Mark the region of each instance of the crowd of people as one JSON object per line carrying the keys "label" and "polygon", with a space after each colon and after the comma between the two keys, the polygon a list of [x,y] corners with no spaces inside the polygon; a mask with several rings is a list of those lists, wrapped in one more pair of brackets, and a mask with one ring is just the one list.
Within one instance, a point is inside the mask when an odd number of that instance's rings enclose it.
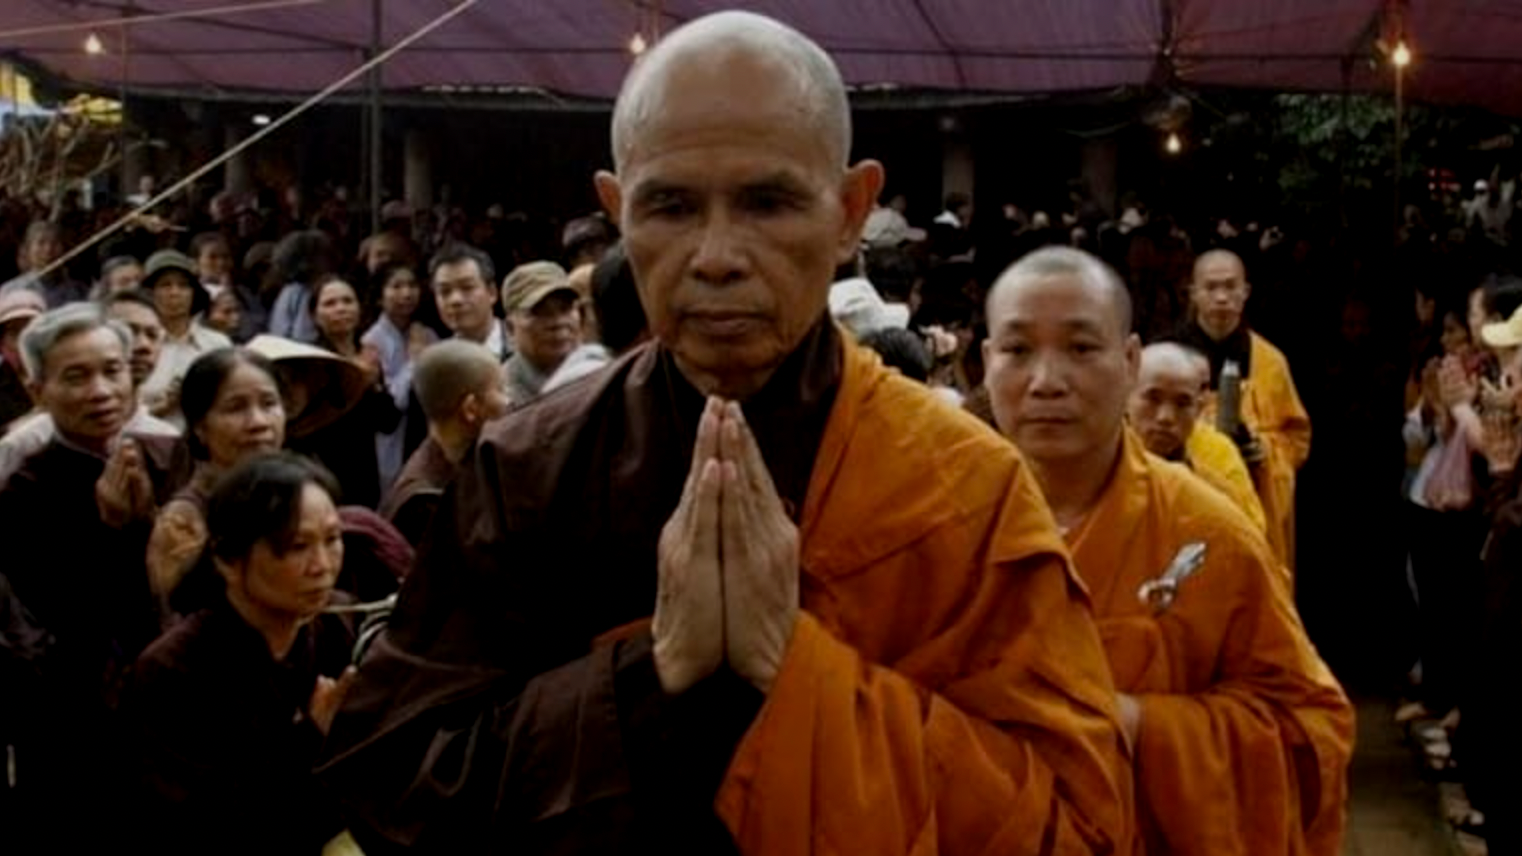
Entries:
{"label": "crowd of people", "polygon": [[[1078,192],[1063,212],[979,209],[957,192],[920,228],[871,160],[852,165],[845,91],[829,57],[805,37],[759,16],[724,12],[677,29],[631,71],[613,114],[613,169],[594,178],[605,209],[550,230],[494,205],[478,219],[387,204],[381,231],[363,237],[343,192],[304,212],[298,191],[145,217],[92,252],[63,257],[100,222],[75,209],[43,219],[18,199],[1,205],[17,268],[0,291],[0,512],[10,548],[0,568],[0,840],[6,853],[54,853],[141,843],[161,853],[476,852],[884,852],[1339,854],[1355,712],[1300,620],[1295,593],[1319,544],[1296,488],[1312,449],[1311,418],[1297,385],[1292,284],[1318,249],[1310,238],[1221,219],[1195,233],[1129,199],[1113,220]],[[1418,287],[1406,382],[1408,587],[1422,628],[1404,721],[1437,775],[1464,778],[1470,799],[1451,820],[1516,853],[1518,729],[1505,722],[1504,685],[1475,668],[1483,652],[1505,651],[1522,627],[1509,580],[1522,552],[1522,501],[1514,474],[1522,443],[1522,280],[1483,270],[1508,253],[1504,218],[1471,216],[1489,251]],[[1408,220],[1402,259],[1442,260],[1464,239]],[[1361,339],[1357,296],[1342,311],[1345,342]]]}

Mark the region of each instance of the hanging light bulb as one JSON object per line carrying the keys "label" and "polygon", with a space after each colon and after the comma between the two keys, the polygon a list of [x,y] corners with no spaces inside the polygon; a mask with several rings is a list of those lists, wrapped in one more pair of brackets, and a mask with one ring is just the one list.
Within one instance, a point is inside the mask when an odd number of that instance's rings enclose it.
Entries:
{"label": "hanging light bulb", "polygon": [[1179,136],[1176,132],[1170,132],[1165,142],[1165,148],[1168,153],[1175,155],[1181,152],[1183,147],[1182,142]]}
{"label": "hanging light bulb", "polygon": [[1403,69],[1410,64],[1412,57],[1410,50],[1404,41],[1400,41],[1396,45],[1391,54],[1391,60],[1394,66],[1398,69]]}
{"label": "hanging light bulb", "polygon": [[105,53],[105,48],[100,38],[95,33],[91,33],[85,41],[84,46],[85,52],[90,55],[99,55]]}
{"label": "hanging light bulb", "polygon": [[636,32],[630,40],[628,44],[628,48],[631,54],[637,57],[643,54],[647,48],[647,43],[642,33]]}

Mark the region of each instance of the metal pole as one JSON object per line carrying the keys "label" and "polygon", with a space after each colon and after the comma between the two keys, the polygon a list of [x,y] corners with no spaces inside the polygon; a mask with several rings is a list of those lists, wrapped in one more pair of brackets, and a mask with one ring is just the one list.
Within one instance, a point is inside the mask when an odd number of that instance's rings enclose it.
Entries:
{"label": "metal pole", "polygon": [[1394,169],[1394,224],[1395,228],[1394,239],[1398,247],[1400,240],[1400,233],[1403,222],[1403,215],[1401,201],[1401,184],[1403,172],[1403,135],[1404,131],[1403,112],[1404,101],[1403,90],[1404,69],[1397,64],[1395,71],[1395,114]]}
{"label": "metal pole", "polygon": [[[118,98],[120,111],[117,135],[118,156],[121,160],[119,173],[121,186],[120,199],[124,205],[127,196],[134,192],[129,180],[131,167],[128,155],[128,120],[127,97],[128,79],[130,68],[130,26],[125,24],[121,28],[121,65]],[[121,11],[124,18],[131,14],[131,5]]]}
{"label": "metal pole", "polygon": [[[368,121],[369,187],[368,193],[370,212],[371,234],[379,232],[381,225],[381,207],[383,155],[382,144],[382,65],[377,65],[369,72],[369,117]],[[380,55],[383,36],[382,0],[372,0],[372,35],[370,47],[370,58]]]}

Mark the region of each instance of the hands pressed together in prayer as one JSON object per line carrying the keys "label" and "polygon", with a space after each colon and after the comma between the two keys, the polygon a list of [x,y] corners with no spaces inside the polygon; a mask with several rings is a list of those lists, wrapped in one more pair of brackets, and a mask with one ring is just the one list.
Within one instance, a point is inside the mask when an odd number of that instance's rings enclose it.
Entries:
{"label": "hands pressed together in prayer", "polygon": [[662,531],[658,548],[659,587],[653,625],[655,665],[663,687],[670,694],[682,693],[727,662],[735,672],[766,693],[771,688],[792,634],[799,609],[799,541],[797,529],[786,513],[758,447],[738,404],[710,397],[701,419],[692,462],[680,503]]}
{"label": "hands pressed together in prayer", "polygon": [[102,522],[114,528],[120,528],[136,521],[151,520],[157,511],[157,503],[142,451],[134,441],[123,438],[109,458],[104,471],[96,484],[96,501]]}

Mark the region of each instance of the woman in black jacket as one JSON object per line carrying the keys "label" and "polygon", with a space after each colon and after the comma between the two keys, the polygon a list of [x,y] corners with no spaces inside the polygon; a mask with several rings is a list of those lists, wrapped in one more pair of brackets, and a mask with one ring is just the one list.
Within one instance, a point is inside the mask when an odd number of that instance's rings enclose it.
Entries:
{"label": "woman in black jacket", "polygon": [[141,654],[124,709],[139,759],[144,798],[141,850],[154,853],[317,854],[342,828],[337,806],[322,790],[311,770],[353,672],[350,664],[353,634],[345,622],[327,611],[343,561],[343,535],[331,475],[304,458],[276,452],[243,461],[218,483],[208,501],[207,526],[210,536],[201,560],[176,588],[171,604],[186,618]]}

